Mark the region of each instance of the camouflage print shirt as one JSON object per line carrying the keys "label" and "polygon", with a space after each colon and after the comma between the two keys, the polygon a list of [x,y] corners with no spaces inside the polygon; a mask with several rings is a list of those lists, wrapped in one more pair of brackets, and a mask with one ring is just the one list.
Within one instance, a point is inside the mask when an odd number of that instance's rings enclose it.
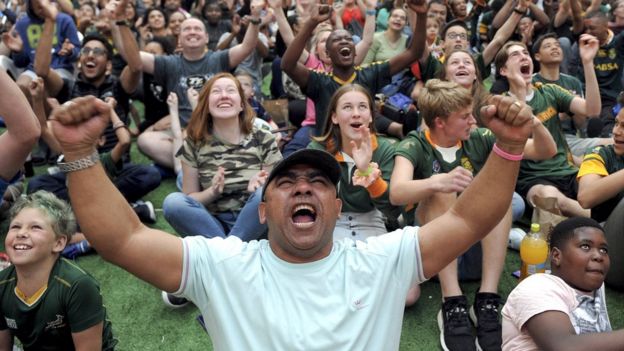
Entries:
{"label": "camouflage print shirt", "polygon": [[239,211],[244,205],[250,195],[247,191],[247,186],[250,179],[261,170],[278,162],[282,157],[272,133],[254,127],[252,132],[243,138],[240,143],[235,145],[222,141],[214,136],[209,140],[203,140],[199,142],[194,142],[187,137],[177,155],[185,163],[198,170],[200,186],[205,189],[211,186],[211,182],[219,167],[223,167],[225,171],[225,184],[223,192],[219,198],[205,207],[211,212],[218,213],[230,211]]}

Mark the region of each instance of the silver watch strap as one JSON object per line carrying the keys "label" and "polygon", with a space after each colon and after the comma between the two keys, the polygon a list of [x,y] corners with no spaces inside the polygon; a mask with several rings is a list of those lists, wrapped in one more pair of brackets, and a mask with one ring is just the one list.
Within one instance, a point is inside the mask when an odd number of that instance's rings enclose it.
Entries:
{"label": "silver watch strap", "polygon": [[99,160],[99,155],[96,149],[92,154],[86,157],[76,160],[69,162],[59,162],[58,165],[59,169],[64,173],[67,173],[77,171],[91,167],[96,165]]}

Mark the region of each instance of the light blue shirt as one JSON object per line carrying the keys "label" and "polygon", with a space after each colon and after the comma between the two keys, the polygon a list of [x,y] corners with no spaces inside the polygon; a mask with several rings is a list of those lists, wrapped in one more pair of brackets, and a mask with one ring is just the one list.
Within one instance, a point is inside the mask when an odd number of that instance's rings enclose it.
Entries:
{"label": "light blue shirt", "polygon": [[392,233],[355,242],[349,239],[334,242],[330,255],[318,261],[304,264],[293,264],[282,260],[275,255],[266,240],[246,243],[235,237],[209,239],[197,236],[184,238],[183,278],[176,294],[191,299],[200,310],[203,316],[215,350],[398,350],[406,295],[410,287],[425,280],[420,254],[416,227],[407,227]]}

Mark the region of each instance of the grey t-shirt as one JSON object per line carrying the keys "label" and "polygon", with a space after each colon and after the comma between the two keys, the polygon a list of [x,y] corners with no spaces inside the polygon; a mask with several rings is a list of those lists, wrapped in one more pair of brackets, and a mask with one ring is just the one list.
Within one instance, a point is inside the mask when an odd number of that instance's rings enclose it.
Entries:
{"label": "grey t-shirt", "polygon": [[190,86],[199,91],[207,81],[214,75],[221,72],[227,72],[230,70],[229,63],[229,50],[223,50],[221,51],[209,52],[200,59],[196,61],[190,61],[179,55],[165,56],[156,56],[154,68],[154,81],[164,86],[168,94],[173,91],[178,95],[179,107],[179,115],[182,126],[186,126],[191,116],[192,109],[188,100],[186,91]]}

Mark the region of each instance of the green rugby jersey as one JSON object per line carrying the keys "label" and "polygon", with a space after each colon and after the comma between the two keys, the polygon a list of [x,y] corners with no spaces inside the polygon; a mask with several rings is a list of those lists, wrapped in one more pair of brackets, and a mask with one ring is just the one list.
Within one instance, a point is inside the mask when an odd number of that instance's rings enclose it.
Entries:
{"label": "green rugby jersey", "polygon": [[[580,167],[577,178],[590,174],[596,174],[602,176],[607,176],[615,173],[624,168],[624,157],[616,155],[613,145],[601,146],[596,147],[586,154]],[[592,218],[600,222],[605,221],[624,196],[624,190],[617,193],[613,192],[613,197],[600,204],[593,207],[591,213]]]}
{"label": "green rugby jersey", "polygon": [[113,337],[110,321],[106,320],[106,311],[103,305],[98,283],[82,269],[73,263],[63,258],[59,258],[56,262],[49,277],[47,289],[34,301],[24,302],[16,293],[17,278],[14,265],[0,271],[0,330],[9,329],[12,335],[20,340],[25,350],[49,351],[56,350],[60,351],[75,350],[71,334],[83,331],[103,321],[102,350],[113,350],[117,342]]}

